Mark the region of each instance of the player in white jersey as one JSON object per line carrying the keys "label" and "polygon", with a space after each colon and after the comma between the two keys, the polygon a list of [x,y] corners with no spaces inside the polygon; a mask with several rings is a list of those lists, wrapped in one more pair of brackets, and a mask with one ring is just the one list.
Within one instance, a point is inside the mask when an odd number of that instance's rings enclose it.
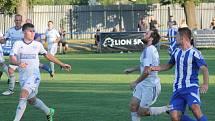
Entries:
{"label": "player in white jersey", "polygon": [[[4,42],[4,38],[2,33],[0,31],[0,67],[3,68],[3,69],[6,73],[9,79],[8,66],[4,63],[5,61],[3,51],[1,43],[2,45]],[[1,77],[3,73],[4,72],[0,71],[0,79]]]}
{"label": "player in white jersey", "polygon": [[[191,31],[190,29],[186,27],[187,28],[180,28],[176,36],[178,46],[179,44],[181,48],[177,48],[173,53],[168,63],[163,65],[158,66],[154,66],[150,68],[149,68],[148,72],[153,71],[165,71],[171,69],[175,64],[175,77],[173,85],[173,93],[171,98],[170,103],[171,108],[170,113],[172,121],[195,121],[188,116],[184,117],[185,110],[188,105],[190,109],[191,109],[197,121],[207,121],[207,117],[202,113],[200,106],[201,103],[199,93],[199,89],[200,91],[202,93],[206,93],[208,89],[209,74],[208,71],[207,65],[203,57],[199,51],[191,45]],[[199,70],[201,70],[203,74],[203,84],[199,87],[199,80],[198,78]]]}
{"label": "player in white jersey", "polygon": [[160,38],[160,36],[157,31],[149,31],[144,34],[144,39],[143,37],[142,41],[146,46],[142,53],[140,57],[140,65],[136,67],[130,68],[124,70],[125,73],[130,73],[134,71],[138,71],[138,69],[141,73],[140,75],[136,80],[131,83],[131,87],[133,90],[133,96],[131,100],[130,105],[131,117],[132,121],[140,121],[140,117],[142,116],[146,116],[157,115],[165,112],[169,110],[168,106],[156,107],[150,107],[156,100],[161,90],[160,80],[157,74],[159,72],[155,71],[154,71],[148,74],[148,73],[144,71],[151,66],[154,65],[154,66],[159,65],[159,55],[157,50],[154,45],[158,43]]}
{"label": "player in white jersey", "polygon": [[[9,49],[11,49],[14,43],[14,42],[22,40],[23,36],[22,28],[21,23],[22,25],[22,16],[20,14],[16,14],[15,16],[14,23],[15,21],[15,26],[11,28],[6,32],[4,37],[5,41],[6,41],[5,46],[9,47]],[[10,95],[14,93],[13,91],[15,86],[15,76],[14,71],[16,70],[17,66],[11,65],[9,65],[9,70],[8,68],[9,76],[9,81],[8,90],[2,93],[2,94],[8,96],[6,95]]]}
{"label": "player in white jersey", "polygon": [[71,68],[71,66],[63,63],[53,56],[46,51],[43,46],[40,42],[34,41],[35,30],[34,29],[34,25],[30,23],[27,23],[23,25],[22,29],[24,34],[24,38],[22,41],[18,41],[14,43],[13,47],[10,54],[10,60],[13,64],[18,66],[19,74],[20,85],[21,87],[20,98],[19,103],[17,107],[16,114],[14,121],[20,121],[25,110],[27,103],[27,102],[37,108],[43,111],[47,116],[47,120],[49,121],[53,121],[54,109],[49,108],[38,98],[36,96],[38,92],[38,88],[40,83],[40,79],[39,60],[39,54],[41,54],[45,56],[48,60],[52,61],[57,64],[64,68],[64,69],[69,71]]}
{"label": "player in white jersey", "polygon": [[[48,44],[48,52],[54,56],[57,52],[58,43],[60,39],[60,35],[58,31],[54,28],[53,23],[53,21],[48,21],[48,28],[45,33],[45,39]],[[52,62],[50,62],[51,69],[54,76],[54,63]]]}

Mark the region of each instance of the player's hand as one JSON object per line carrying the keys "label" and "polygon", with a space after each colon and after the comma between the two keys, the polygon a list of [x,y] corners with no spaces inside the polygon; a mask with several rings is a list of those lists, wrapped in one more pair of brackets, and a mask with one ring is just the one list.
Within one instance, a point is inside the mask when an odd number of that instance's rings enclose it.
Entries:
{"label": "player's hand", "polygon": [[134,90],[137,84],[135,81],[134,81],[130,83],[130,89],[133,90]]}
{"label": "player's hand", "polygon": [[133,72],[132,68],[128,68],[123,71],[126,75],[127,74],[132,73]]}
{"label": "player's hand", "polygon": [[208,88],[208,84],[202,84],[200,88],[200,93],[204,93],[203,94],[207,92]]}
{"label": "player's hand", "polygon": [[144,74],[148,75],[152,70],[152,67],[145,67],[144,70]]}
{"label": "player's hand", "polygon": [[70,71],[71,69],[71,65],[67,64],[63,64],[61,67],[67,71]]}
{"label": "player's hand", "polygon": [[24,68],[26,68],[28,64],[26,63],[21,62],[19,65],[19,67]]}

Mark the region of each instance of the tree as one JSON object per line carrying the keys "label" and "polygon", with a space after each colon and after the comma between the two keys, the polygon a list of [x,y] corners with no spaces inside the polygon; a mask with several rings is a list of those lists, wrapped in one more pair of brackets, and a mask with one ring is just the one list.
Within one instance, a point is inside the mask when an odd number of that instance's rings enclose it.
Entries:
{"label": "tree", "polygon": [[16,3],[17,5],[17,0],[0,0],[0,8],[1,12],[6,14],[13,15],[11,14],[15,13]]}
{"label": "tree", "polygon": [[160,3],[164,5],[169,4],[173,4],[178,3],[184,8],[185,18],[186,16],[186,21],[188,25],[191,29],[193,29],[197,28],[197,25],[195,11],[195,5],[197,5],[202,1],[200,0],[160,0]]}
{"label": "tree", "polygon": [[25,21],[27,18],[27,16],[28,12],[27,14],[28,10],[28,1],[26,0],[18,0],[17,4],[16,5],[16,13],[22,15],[22,19]]}

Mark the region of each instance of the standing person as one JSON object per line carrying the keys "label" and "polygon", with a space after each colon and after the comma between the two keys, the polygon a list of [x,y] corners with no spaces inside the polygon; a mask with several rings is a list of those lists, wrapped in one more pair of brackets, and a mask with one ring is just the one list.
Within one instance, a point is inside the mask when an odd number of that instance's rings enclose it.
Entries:
{"label": "standing person", "polygon": [[[4,37],[4,41],[6,41],[5,46],[9,46],[11,49],[13,45],[16,41],[19,41],[23,39],[22,24],[22,16],[20,14],[16,14],[15,16],[14,23],[15,21],[15,26],[7,30],[7,32],[6,32]],[[13,65],[9,65],[8,71],[9,75],[9,81],[8,90],[2,93],[2,94],[6,96],[10,95],[14,93],[13,91],[15,86],[15,76],[14,71],[16,70],[17,66]]]}
{"label": "standing person", "polygon": [[[57,52],[57,48],[59,40],[60,40],[60,35],[58,31],[54,28],[53,21],[48,21],[48,28],[45,33],[45,40],[47,41],[48,45],[48,52],[54,56]],[[52,70],[52,75],[54,75],[54,63],[52,62],[50,62],[51,72]]]}
{"label": "standing person", "polygon": [[[0,65],[2,69],[3,67],[3,69],[6,73],[6,74],[9,79],[8,67],[9,66],[4,63],[5,62],[4,57],[2,46],[1,44],[5,43],[4,42],[4,38],[2,33],[0,31]],[[0,71],[0,80],[1,78],[1,77],[3,73],[4,72]]]}
{"label": "standing person", "polygon": [[169,110],[168,106],[156,107],[150,107],[156,100],[161,90],[160,80],[158,76],[158,72],[154,71],[150,73],[147,73],[144,71],[152,65],[155,66],[159,66],[159,55],[157,50],[155,46],[154,45],[158,43],[160,39],[160,36],[157,31],[149,31],[145,33],[144,38],[142,41],[146,46],[146,47],[143,51],[140,57],[140,65],[132,68],[125,69],[124,72],[126,73],[130,73],[134,71],[140,71],[141,73],[139,77],[134,81],[130,84],[130,85],[133,90],[133,96],[131,100],[130,105],[131,117],[132,121],[140,121],[140,117],[143,116],[148,116],[157,115],[165,112]]}
{"label": "standing person", "polygon": [[61,27],[59,32],[60,36],[60,40],[58,44],[59,44],[60,50],[60,54],[62,54],[62,50],[63,50],[63,54],[66,54],[67,48],[68,50],[68,45],[66,41],[66,32],[63,27]]}
{"label": "standing person", "polygon": [[153,30],[157,30],[159,26],[160,26],[158,22],[153,15],[150,17],[150,21],[149,24],[150,28],[148,29]]}
{"label": "standing person", "polygon": [[148,26],[146,21],[144,17],[142,17],[138,23],[138,31],[147,31]]}
{"label": "standing person", "polygon": [[99,52],[97,53],[101,52],[100,39],[100,31],[99,27],[96,31],[96,34],[94,35],[95,41],[95,45],[97,48],[96,47],[96,52]]}
{"label": "standing person", "polygon": [[23,25],[22,30],[24,34],[24,38],[22,41],[18,41],[14,43],[12,50],[10,54],[10,60],[13,64],[18,66],[19,70],[19,77],[21,89],[20,96],[19,104],[18,104],[14,121],[20,121],[27,105],[27,102],[37,108],[43,111],[47,116],[47,120],[49,121],[53,121],[54,111],[54,109],[50,108],[49,108],[38,98],[36,96],[38,92],[38,89],[40,82],[39,59],[39,54],[40,54],[44,55],[46,59],[50,60],[64,68],[64,69],[69,70],[71,69],[71,65],[65,64],[60,61],[52,55],[48,53],[40,42],[34,41],[35,30],[34,29],[34,25],[30,23],[27,23]]}
{"label": "standing person", "polygon": [[[203,73],[203,83],[200,88],[200,92],[202,93],[206,93],[208,89],[208,85],[209,75],[207,65],[200,52],[195,48],[191,45],[191,30],[188,28],[180,28],[178,31],[177,38],[177,42],[180,46],[180,48],[177,48],[171,56],[171,58],[168,63],[168,64],[157,66],[153,66],[149,68],[148,72],[153,71],[165,71],[171,69],[175,64],[175,78],[173,88],[173,94],[170,103],[171,108],[170,113],[172,121],[176,121],[183,120],[183,115],[185,111],[187,105],[189,106],[193,113],[197,121],[207,121],[207,117],[202,113],[200,106],[199,86],[199,82],[198,78],[199,68]],[[192,121],[192,119],[188,119],[187,121]]]}
{"label": "standing person", "polygon": [[171,55],[177,47],[176,40],[176,36],[178,29],[176,25],[177,24],[171,23],[169,23],[169,27],[167,33],[167,35],[169,43],[169,50],[168,48],[169,55]]}
{"label": "standing person", "polygon": [[171,28],[172,25],[175,25],[176,27],[177,23],[176,21],[175,21],[173,16],[171,15],[170,14],[169,19],[167,23],[168,28]]}
{"label": "standing person", "polygon": [[215,30],[215,18],[214,16],[211,22],[210,27],[212,30]]}

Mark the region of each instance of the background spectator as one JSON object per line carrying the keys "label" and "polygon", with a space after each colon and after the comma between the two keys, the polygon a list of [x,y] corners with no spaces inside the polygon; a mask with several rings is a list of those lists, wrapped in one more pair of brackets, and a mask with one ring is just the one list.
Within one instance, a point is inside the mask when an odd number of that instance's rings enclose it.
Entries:
{"label": "background spectator", "polygon": [[138,31],[147,31],[148,26],[146,21],[144,17],[142,17],[138,23]]}

